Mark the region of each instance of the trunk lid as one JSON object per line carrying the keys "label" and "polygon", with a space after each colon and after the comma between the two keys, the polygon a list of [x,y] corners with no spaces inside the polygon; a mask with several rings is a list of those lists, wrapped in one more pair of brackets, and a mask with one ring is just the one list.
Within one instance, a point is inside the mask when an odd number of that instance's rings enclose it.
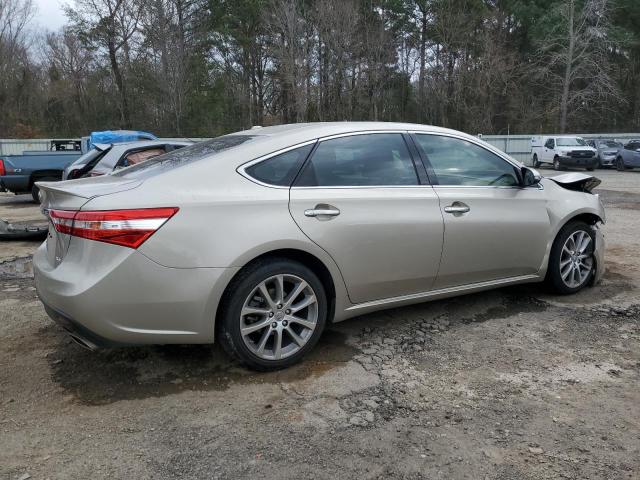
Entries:
{"label": "trunk lid", "polygon": [[63,261],[69,247],[71,236],[57,231],[49,215],[49,210],[59,210],[78,211],[89,201],[94,198],[133,189],[143,183],[138,180],[131,180],[108,176],[60,182],[37,182],[41,195],[41,210],[48,220],[49,228],[46,241],[47,257],[51,266],[56,267]]}

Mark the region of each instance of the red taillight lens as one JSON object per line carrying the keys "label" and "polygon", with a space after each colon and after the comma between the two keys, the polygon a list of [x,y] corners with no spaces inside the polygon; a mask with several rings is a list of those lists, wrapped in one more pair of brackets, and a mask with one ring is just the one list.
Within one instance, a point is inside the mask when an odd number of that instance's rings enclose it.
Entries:
{"label": "red taillight lens", "polygon": [[106,211],[78,211],[50,210],[49,215],[55,227],[58,232],[92,240],[119,245],[135,249],[141,245],[180,209],[174,207],[162,208]]}
{"label": "red taillight lens", "polygon": [[0,176],[2,176],[6,175],[5,165],[4,164],[4,160],[2,159],[0,159]]}

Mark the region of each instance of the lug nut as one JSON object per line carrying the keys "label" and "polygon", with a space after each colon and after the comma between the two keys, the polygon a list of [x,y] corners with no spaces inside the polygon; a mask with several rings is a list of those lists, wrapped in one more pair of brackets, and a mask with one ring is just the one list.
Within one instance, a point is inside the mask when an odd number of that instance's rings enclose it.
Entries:
{"label": "lug nut", "polygon": [[282,305],[281,304],[277,304],[277,308],[280,309],[282,308]]}
{"label": "lug nut", "polygon": [[273,312],[269,312],[268,316],[271,317],[275,316],[274,315],[274,313]]}
{"label": "lug nut", "polygon": [[292,310],[288,309],[284,312],[288,315],[292,312],[290,311]]}
{"label": "lug nut", "polygon": [[283,320],[282,323],[282,324],[285,328],[288,324],[288,321],[287,320]]}
{"label": "lug nut", "polygon": [[274,322],[271,324],[272,328],[277,328],[277,322]]}

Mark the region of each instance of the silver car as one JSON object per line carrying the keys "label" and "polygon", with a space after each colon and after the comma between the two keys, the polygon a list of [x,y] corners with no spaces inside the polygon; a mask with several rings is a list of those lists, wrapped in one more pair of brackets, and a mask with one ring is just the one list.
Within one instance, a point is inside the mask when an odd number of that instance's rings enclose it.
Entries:
{"label": "silver car", "polygon": [[97,176],[110,173],[114,170],[133,164],[132,157],[149,158],[194,144],[189,140],[143,140],[139,141],[107,144],[98,144],[64,169],[63,174],[63,180],[79,178],[86,176]]}
{"label": "silver car", "polygon": [[49,237],[33,256],[37,291],[49,315],[85,347],[220,342],[227,352],[251,368],[262,370],[282,368],[296,362],[315,345],[326,325],[370,312],[514,284],[545,281],[560,294],[574,293],[600,279],[604,268],[601,226],[606,219],[600,199],[590,192],[600,181],[580,172],[545,178],[477,138],[449,129],[413,124],[347,122],[285,125],[239,132],[189,146],[105,176],[57,183],[41,183],[43,206],[50,221]]}

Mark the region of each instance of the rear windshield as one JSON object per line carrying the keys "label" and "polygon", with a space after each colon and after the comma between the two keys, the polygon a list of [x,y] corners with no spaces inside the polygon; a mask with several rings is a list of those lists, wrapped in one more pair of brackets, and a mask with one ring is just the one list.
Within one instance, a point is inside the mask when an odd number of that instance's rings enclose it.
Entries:
{"label": "rear windshield", "polygon": [[250,135],[228,135],[201,142],[195,144],[187,147],[174,150],[166,154],[158,156],[135,165],[119,170],[111,175],[119,177],[132,177],[137,178],[150,176],[164,172],[211,156],[242,144],[257,137]]}

